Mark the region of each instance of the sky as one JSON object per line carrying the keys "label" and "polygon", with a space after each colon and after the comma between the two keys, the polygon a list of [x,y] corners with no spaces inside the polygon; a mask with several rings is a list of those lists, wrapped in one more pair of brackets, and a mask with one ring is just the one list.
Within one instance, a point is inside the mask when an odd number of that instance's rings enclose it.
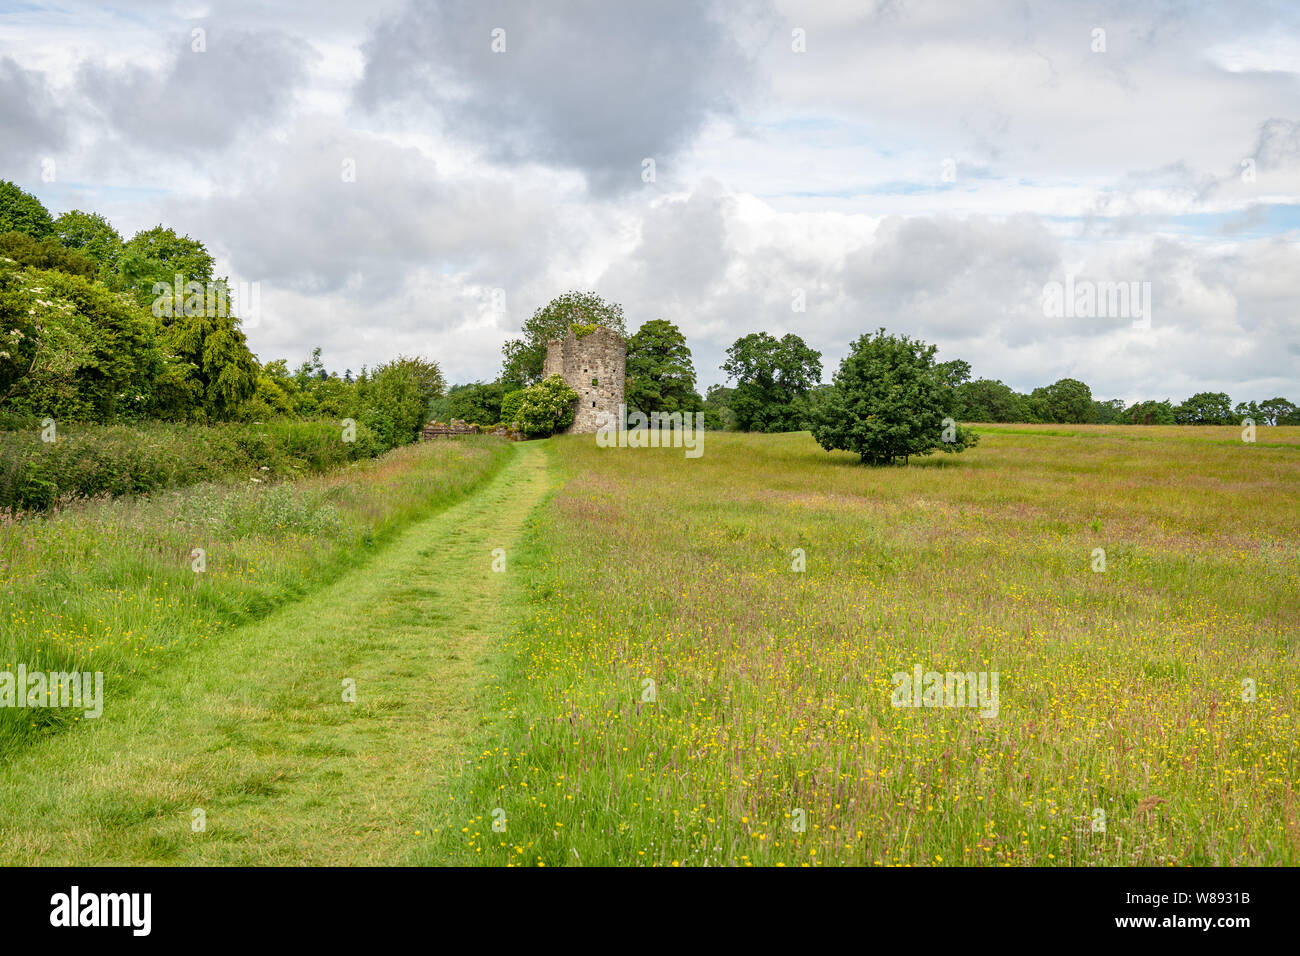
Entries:
{"label": "sky", "polygon": [[[232,2],[45,3],[0,1],[0,176],[36,194],[55,215],[73,208],[104,213],[125,237],[161,223],[203,241],[233,283],[246,282],[245,331],[258,357],[300,363],[319,345],[327,368],[360,370],[404,353],[436,359],[451,383],[494,379],[504,344],[536,308],[567,289],[592,290],[623,305],[629,329],[662,317],[684,331],[702,388],[722,381],[726,347],[748,332],[795,333],[821,352],[827,382],[855,338],[881,327],[938,345],[938,359],[966,359],[975,373],[1025,391],[1067,376],[1085,381],[1098,399],[1182,399],[1197,391],[1225,391],[1236,401],[1300,394],[1300,3],[1080,3],[737,0],[726,4],[576,0]],[[1050,284],[1125,283],[1150,310],[1054,311],[1043,304]]]}

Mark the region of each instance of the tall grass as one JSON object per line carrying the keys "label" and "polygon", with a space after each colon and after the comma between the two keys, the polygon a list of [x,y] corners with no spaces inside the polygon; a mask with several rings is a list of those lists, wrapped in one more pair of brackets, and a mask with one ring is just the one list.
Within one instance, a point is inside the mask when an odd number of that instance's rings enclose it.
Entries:
{"label": "tall grass", "polygon": [[[510,445],[490,438],[405,446],[373,461],[355,463],[322,476],[276,485],[207,483],[145,497],[77,503],[55,514],[0,524],[0,670],[104,672],[106,692],[117,692],[141,674],[165,666],[169,659],[332,579],[395,530],[435,508],[465,496],[499,469],[511,452]],[[0,709],[0,755],[22,744],[35,733],[54,730],[80,717],[64,708]]]}
{"label": "tall grass", "polygon": [[[1141,442],[1103,428],[1071,427],[1067,433],[989,428],[975,451],[889,468],[865,469],[850,455],[823,453],[808,436],[708,435],[703,458],[687,461],[680,450],[600,449],[588,436],[556,440],[570,480],[531,535],[530,553],[511,558],[526,578],[531,608],[510,644],[509,662],[482,696],[496,717],[464,768],[459,791],[437,807],[441,830],[429,862],[506,864],[785,865],[1160,865],[1300,863],[1300,726],[1297,634],[1300,630],[1300,428],[1261,429],[1256,446],[1234,440],[1238,429],[1143,428]],[[926,671],[999,672],[1001,712],[993,719],[964,708],[895,708],[893,674]],[[1105,572],[1093,571],[1097,548],[1105,550]]]}
{"label": "tall grass", "polygon": [[276,421],[263,424],[223,424],[208,426],[157,423],[134,426],[56,426],[51,436],[37,428],[0,432],[0,512],[46,511],[79,499],[137,494],[236,477],[254,483],[324,472],[350,462],[374,457],[386,450],[373,431],[358,424],[355,441],[343,441],[340,423],[321,421]]}

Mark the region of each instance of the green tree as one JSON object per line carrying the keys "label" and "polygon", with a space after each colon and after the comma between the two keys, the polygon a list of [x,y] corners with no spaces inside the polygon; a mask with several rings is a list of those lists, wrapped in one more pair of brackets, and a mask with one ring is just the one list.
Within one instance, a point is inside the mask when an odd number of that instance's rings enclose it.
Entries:
{"label": "green tree", "polygon": [[1261,402],[1258,407],[1264,423],[1271,425],[1289,425],[1300,424],[1300,409],[1288,400],[1281,397],[1274,397]]}
{"label": "green tree", "polygon": [[523,337],[509,340],[503,345],[504,365],[501,380],[509,386],[520,387],[538,382],[543,375],[548,339],[563,338],[572,328],[579,336],[598,327],[608,328],[626,337],[627,333],[621,304],[605,302],[597,293],[569,291],[555,298],[535,311],[522,327]]}
{"label": "green tree", "polygon": [[192,411],[201,413],[208,418],[221,420],[231,417],[239,405],[253,395],[256,389],[258,364],[247,344],[246,336],[238,327],[237,318],[201,315],[177,316],[162,326],[162,341],[165,347],[185,368],[184,380]]}
{"label": "green tree", "polygon": [[736,430],[735,416],[730,404],[735,389],[716,384],[708,387],[703,401],[704,421],[705,428],[709,430]]}
{"label": "green tree", "polygon": [[950,398],[945,374],[932,361],[937,347],[910,338],[888,335],[882,327],[873,335],[864,335],[854,342],[835,375],[833,386],[818,410],[819,419],[812,433],[823,449],[856,452],[865,464],[882,465],[939,450],[956,453],[974,445],[978,437],[946,416]]}
{"label": "green tree", "polygon": [[419,358],[401,356],[390,362],[376,367],[362,387],[359,397],[361,408],[356,418],[376,431],[387,448],[414,442],[428,419],[429,403],[442,394],[445,383],[438,363]]}
{"label": "green tree", "polygon": [[0,397],[10,409],[68,420],[103,422],[118,416],[132,417],[144,414],[152,402],[157,380],[166,371],[151,317],[131,301],[83,277],[53,270],[18,270],[11,267],[0,270]]}
{"label": "green tree", "polygon": [[1094,400],[1094,409],[1093,420],[1099,424],[1117,424],[1125,411],[1125,403],[1123,399],[1113,399],[1105,402]]}
{"label": "green tree", "polygon": [[963,360],[958,359],[936,364],[936,373],[939,381],[950,388],[955,389],[964,383],[970,381],[972,370],[970,364]]}
{"label": "green tree", "polygon": [[17,231],[0,233],[0,256],[14,260],[18,265],[38,269],[53,269],[88,278],[94,277],[98,271],[98,265],[88,257],[77,251],[66,248],[52,238],[38,239]]}
{"label": "green tree", "polygon": [[38,239],[51,238],[54,234],[54,221],[42,203],[33,195],[26,192],[12,182],[0,180],[0,233],[12,231],[20,232]]}
{"label": "green tree", "polygon": [[[178,236],[174,230],[161,225],[141,231],[125,244],[120,255],[118,269],[123,286],[132,291],[142,304],[154,307],[160,298],[170,294],[161,288],[173,289],[176,276],[180,274],[182,283],[196,282],[204,286],[214,281],[214,261],[203,243],[188,236]],[[161,304],[174,310],[176,304],[169,299]]]}
{"label": "green tree", "polygon": [[502,421],[502,402],[505,392],[505,386],[498,382],[490,383],[475,383],[457,386],[449,392],[448,413],[449,417],[484,426],[494,425]]}
{"label": "green tree", "polygon": [[72,210],[59,216],[54,222],[55,233],[60,243],[67,248],[79,251],[99,264],[102,277],[116,272],[123,249],[122,237],[103,215]]}
{"label": "green tree", "polygon": [[820,384],[811,388],[804,394],[797,397],[793,403],[797,417],[797,430],[803,430],[812,431],[821,419],[822,412],[831,398],[834,390],[833,385],[825,384]]}
{"label": "green tree", "polygon": [[1089,387],[1080,381],[1066,377],[1048,386],[1034,389],[1027,401],[1030,413],[1041,421],[1053,423],[1086,423],[1091,421],[1094,413],[1093,402]]}
{"label": "green tree", "polygon": [[820,382],[822,370],[820,353],[808,347],[799,336],[789,332],[779,340],[764,331],[740,337],[727,351],[728,358],[721,367],[736,384],[730,403],[737,427],[742,431],[779,432],[797,430],[803,427],[802,417],[804,412],[798,401]]}
{"label": "green tree", "polygon": [[964,422],[1018,422],[1026,420],[1024,397],[999,380],[981,379],[959,383],[955,388],[955,406],[952,416]]}
{"label": "green tree", "polygon": [[1200,392],[1190,397],[1174,409],[1174,418],[1176,424],[1191,424],[1208,425],[1229,424],[1233,422],[1233,409],[1230,397],[1225,393]]}
{"label": "green tree", "polygon": [[519,410],[523,403],[525,397],[526,389],[518,389],[507,392],[502,398],[500,422],[513,426],[518,423]]}
{"label": "green tree", "polygon": [[253,396],[240,408],[243,419],[264,421],[271,418],[297,416],[301,414],[301,391],[295,378],[288,372],[286,359],[279,359],[260,365],[256,379],[256,386]]}
{"label": "green tree", "polygon": [[[1221,424],[1234,424],[1248,418],[1257,424],[1264,424],[1267,418],[1260,406],[1254,401],[1247,402],[1239,402],[1231,411],[1229,415]],[[1175,414],[1179,411],[1176,407]]]}
{"label": "green tree", "polygon": [[626,397],[628,406],[646,413],[661,412],[698,411],[702,406],[702,400],[695,390],[695,374],[690,350],[681,331],[670,321],[658,319],[647,321],[628,341],[626,363],[627,380]]}
{"label": "green tree", "polygon": [[[258,385],[258,367],[226,291],[224,279],[214,281],[214,262],[203,243],[161,225],[138,233],[124,245],[119,261],[120,282],[141,304],[149,307],[159,324],[162,343],[178,364],[170,395],[173,414],[198,415],[211,419],[233,418],[241,404],[254,396]],[[177,275],[182,280],[179,296],[175,284]]]}
{"label": "green tree", "polygon": [[1161,401],[1149,400],[1144,402],[1136,403],[1129,407],[1117,421],[1116,423],[1142,425],[1170,425],[1175,424],[1174,408],[1168,400]]}

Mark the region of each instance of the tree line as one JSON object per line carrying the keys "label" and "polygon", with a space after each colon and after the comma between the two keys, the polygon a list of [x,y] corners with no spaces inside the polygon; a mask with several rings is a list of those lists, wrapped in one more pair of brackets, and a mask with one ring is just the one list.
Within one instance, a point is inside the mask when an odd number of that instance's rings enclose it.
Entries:
{"label": "tree line", "polygon": [[[502,421],[505,399],[541,382],[548,339],[563,337],[570,328],[580,335],[602,325],[627,337],[626,396],[629,409],[645,412],[701,412],[708,429],[759,432],[816,431],[819,416],[836,393],[835,383],[823,384],[822,355],[793,332],[778,338],[764,331],[741,335],[727,350],[721,368],[730,384],[710,386],[702,396],[696,388],[696,374],[687,340],[677,325],[662,319],[649,320],[629,337],[622,308],[591,292],[568,292],[543,306],[524,322],[521,336],[505,343],[502,371],[496,382],[454,385],[438,406],[444,415],[479,423]],[[1300,424],[1300,409],[1283,397],[1233,404],[1226,393],[1201,392],[1176,405],[1167,399],[1134,402],[1096,400],[1087,384],[1069,377],[1021,394],[998,380],[972,379],[971,365],[962,359],[936,363],[933,350],[914,360],[934,379],[945,416],[963,422],[1013,423],[1173,425],[1240,424],[1246,417],[1260,425]],[[865,337],[878,352],[912,340],[879,334]],[[849,358],[859,353],[860,339]],[[914,343],[922,352],[931,347]]]}
{"label": "tree line", "polygon": [[160,224],[124,239],[104,216],[75,209],[54,218],[37,198],[10,182],[0,181],[0,410],[5,424],[49,418],[66,422],[98,423],[143,421],[250,422],[282,417],[350,419],[374,431],[385,448],[414,441],[427,418],[429,403],[444,393],[445,381],[436,361],[402,355],[358,374],[329,372],[322,366],[319,349],[294,370],[284,359],[261,364],[249,349],[228,277],[215,275],[215,262],[202,242]]}
{"label": "tree line", "polygon": [[[437,361],[404,355],[360,373],[327,371],[318,350],[294,369],[283,359],[261,363],[248,348],[234,292],[202,242],[160,224],[124,239],[101,214],[74,210],[53,218],[36,197],[0,180],[0,410],[9,421],[46,417],[80,422],[183,421],[264,421],[271,418],[351,418],[373,430],[387,448],[414,440],[429,419],[462,419],[479,425],[514,424],[530,437],[546,436],[572,423],[576,393],[557,375],[543,382],[547,340],[607,327],[627,338],[626,404],[644,413],[700,412],[706,429],[762,432],[810,431],[823,443],[862,444],[867,434],[895,436],[865,457],[913,447],[905,435],[918,428],[928,436],[942,420],[982,422],[1145,424],[1300,424],[1300,410],[1283,397],[1233,404],[1226,393],[1199,393],[1182,402],[1095,400],[1087,384],[1069,377],[1022,395],[1000,381],[973,378],[966,361],[935,362],[935,346],[880,331],[857,339],[831,383],[823,383],[822,355],[797,335],[752,332],[734,340],[721,367],[728,381],[700,394],[690,348],[680,328],[665,319],[651,319],[629,335],[622,307],[592,292],[568,291],[535,310],[505,347],[497,380],[447,386]],[[948,434],[944,450],[960,450],[965,440]]]}

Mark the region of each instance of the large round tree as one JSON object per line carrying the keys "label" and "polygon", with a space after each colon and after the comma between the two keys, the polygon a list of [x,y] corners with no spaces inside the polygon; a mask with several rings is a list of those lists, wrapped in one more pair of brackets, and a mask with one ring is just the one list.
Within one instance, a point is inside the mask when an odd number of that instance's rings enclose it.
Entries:
{"label": "large round tree", "polygon": [[64,247],[80,251],[98,263],[104,275],[115,271],[123,249],[123,240],[108,220],[101,215],[77,210],[72,210],[59,216],[54,223],[56,235]]}
{"label": "large round tree", "polygon": [[10,181],[0,181],[0,233],[13,231],[20,232],[38,239],[48,238],[54,235],[54,222],[50,214],[39,200]]}
{"label": "large round tree", "polygon": [[934,364],[936,347],[911,338],[888,335],[883,328],[856,340],[834,376],[834,382],[815,406],[813,436],[826,449],[857,452],[865,464],[882,465],[937,451],[958,452],[975,444],[977,437],[947,416],[953,400],[942,369]]}

